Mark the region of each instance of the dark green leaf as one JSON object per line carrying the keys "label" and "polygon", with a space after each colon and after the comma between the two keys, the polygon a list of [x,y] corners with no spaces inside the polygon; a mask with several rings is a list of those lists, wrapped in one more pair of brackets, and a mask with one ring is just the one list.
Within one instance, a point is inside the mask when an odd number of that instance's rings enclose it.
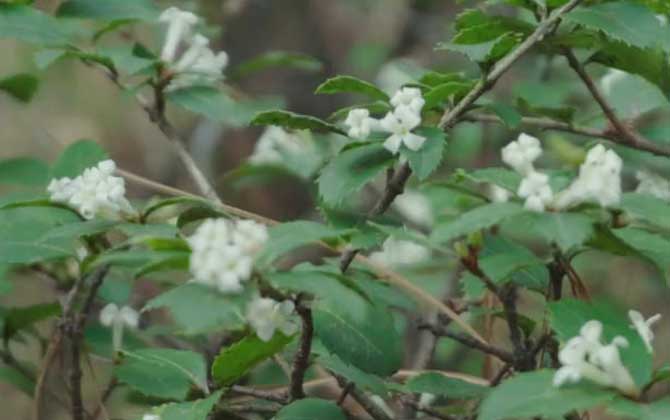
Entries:
{"label": "dark green leaf", "polygon": [[188,402],[167,404],[162,406],[155,410],[156,414],[159,415],[161,420],[206,420],[213,409],[219,401],[223,391],[218,391],[206,398]]}
{"label": "dark green leaf", "polygon": [[424,109],[430,109],[439,106],[445,101],[453,99],[455,97],[459,97],[465,94],[473,87],[473,83],[468,83],[451,81],[434,87],[424,95],[425,102]]}
{"label": "dark green leaf", "polygon": [[444,131],[436,127],[419,127],[415,133],[426,138],[422,147],[417,151],[413,151],[406,148],[401,148],[401,154],[406,157],[412,170],[419,180],[425,180],[438,168],[442,160],[447,141]]}
{"label": "dark green leaf", "polygon": [[61,5],[57,12],[57,16],[105,20],[123,20],[127,19],[153,21],[158,18],[159,11],[151,0],[117,0],[109,1],[87,0],[68,0]]}
{"label": "dark green leaf", "polygon": [[34,381],[27,377],[22,373],[10,366],[0,366],[0,383],[9,384],[15,387],[30,397],[32,397],[34,391],[35,385]]}
{"label": "dark green leaf", "polygon": [[0,38],[13,38],[26,42],[44,45],[64,45],[71,41],[74,31],[63,22],[48,15],[43,13],[35,8],[29,6],[0,3]]}
{"label": "dark green leaf", "polygon": [[0,79],[0,91],[3,91],[12,96],[16,99],[23,102],[29,102],[37,91],[39,83],[38,78],[30,74],[23,73]]}
{"label": "dark green leaf", "polygon": [[452,399],[465,399],[481,397],[487,394],[489,390],[485,385],[475,384],[459,378],[449,377],[444,374],[435,372],[428,372],[413,377],[408,380],[404,387],[408,392],[417,393],[427,393]]}
{"label": "dark green leaf", "polygon": [[346,420],[346,417],[341,409],[333,402],[325,400],[313,398],[306,398],[294,402],[282,408],[275,416],[275,420],[313,420],[317,419],[322,420]]}
{"label": "dark green leaf", "polygon": [[594,220],[585,214],[577,213],[540,213],[528,212],[518,217],[509,220],[509,226],[513,226],[518,231],[538,234],[548,242],[557,244],[562,250],[566,251],[579,246],[591,238],[594,232]]}
{"label": "dark green leaf", "polygon": [[337,229],[316,222],[306,221],[295,221],[277,225],[269,229],[269,238],[258,260],[267,263],[271,262],[278,257],[296,248],[314,243],[321,240],[330,240],[338,238],[350,231],[346,229]]}
{"label": "dark green leaf", "polygon": [[39,304],[23,307],[11,308],[4,314],[4,327],[3,336],[5,340],[8,340],[18,332],[24,329],[31,327],[36,323],[43,320],[60,315],[61,311],[61,307],[58,302]]}
{"label": "dark green leaf", "polygon": [[281,67],[293,68],[305,71],[315,72],[322,69],[322,63],[318,60],[306,54],[297,52],[277,51],[270,51],[242,63],[236,68],[235,73],[239,76],[245,76],[255,72],[261,71],[272,68]]}
{"label": "dark green leaf", "polygon": [[212,376],[217,383],[224,386],[232,384],[242,377],[251,369],[263,361],[271,357],[283,349],[293,338],[286,336],[276,331],[271,340],[267,342],[263,341],[255,335],[248,336],[228,347],[222,349],[218,356],[216,357],[212,366]]}
{"label": "dark green leaf", "polygon": [[200,354],[190,351],[167,349],[153,348],[151,349],[143,349],[131,352],[125,352],[122,363],[116,366],[114,370],[116,376],[121,382],[146,395],[160,398],[182,400],[186,397],[192,385],[196,386],[207,393],[207,377],[205,360]]}
{"label": "dark green leaf", "polygon": [[287,111],[277,110],[258,113],[251,121],[251,125],[266,126],[272,125],[282,127],[289,130],[299,130],[303,129],[324,132],[333,132],[343,135],[347,134],[335,126],[318,118],[311,116],[298,114]]}
{"label": "dark green leaf", "polygon": [[635,220],[641,220],[666,229],[670,229],[670,217],[667,216],[670,214],[670,206],[667,202],[647,194],[630,193],[626,193],[622,195],[621,208],[627,212]]}
{"label": "dark green leaf", "polygon": [[652,403],[642,403],[622,398],[618,398],[607,405],[607,412],[622,418],[630,420],[665,420],[670,418],[670,399],[666,398]]}
{"label": "dark green leaf", "polygon": [[0,184],[35,186],[45,186],[49,180],[49,169],[47,164],[40,160],[25,157],[27,158],[15,158],[0,161]]}
{"label": "dark green leaf", "polygon": [[637,252],[639,256],[648,260],[654,264],[666,278],[666,281],[670,283],[670,239],[641,229],[630,228],[612,230],[612,232],[615,236]]}
{"label": "dark green leaf", "polygon": [[96,165],[100,162],[109,158],[107,154],[98,143],[91,140],[80,140],[68,146],[62,153],[52,168],[51,175],[54,178],[68,177],[72,178],[78,176],[83,173],[84,169],[92,167]]}
{"label": "dark green leaf", "polygon": [[370,83],[351,76],[343,76],[341,75],[327,80],[316,89],[315,93],[320,94],[352,93],[356,93],[364,95],[376,100],[387,101],[390,99],[387,94],[377,87]]}
{"label": "dark green leaf", "polygon": [[523,207],[515,203],[507,202],[509,203],[493,203],[480,206],[461,215],[453,221],[439,224],[431,234],[431,240],[439,243],[443,243],[464,235],[487,228],[499,223],[508,218],[524,212]]}
{"label": "dark green leaf", "polygon": [[346,198],[350,198],[352,194],[359,190],[395,161],[394,157],[379,143],[366,143],[348,148],[332,159],[328,165],[323,169],[318,182],[320,195],[328,205],[337,206]]}

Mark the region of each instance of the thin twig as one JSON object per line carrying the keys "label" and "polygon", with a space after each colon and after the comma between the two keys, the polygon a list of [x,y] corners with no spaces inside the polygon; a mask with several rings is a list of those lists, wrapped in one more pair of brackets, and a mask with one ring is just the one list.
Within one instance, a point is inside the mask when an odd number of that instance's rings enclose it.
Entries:
{"label": "thin twig", "polygon": [[302,327],[299,346],[295,356],[291,374],[290,389],[289,395],[291,400],[301,399],[305,397],[303,385],[305,374],[308,367],[313,335],[313,322],[311,309],[307,307],[302,303],[298,301],[295,308],[297,313],[301,319]]}
{"label": "thin twig", "polygon": [[494,356],[503,361],[510,363],[514,361],[514,356],[509,352],[503,349],[490,345],[482,343],[468,336],[455,332],[451,331],[441,326],[427,324],[419,325],[419,329],[426,329],[432,332],[435,336],[442,337],[447,337],[455,340],[466,346]]}
{"label": "thin twig", "polygon": [[[349,393],[354,400],[375,420],[393,420],[384,412],[385,411],[369,398],[364,392],[357,388],[355,384],[353,384],[350,389]],[[333,373],[334,376],[341,388],[347,387],[351,382],[348,381],[343,377]]]}
{"label": "thin twig", "polygon": [[234,385],[230,388],[233,393],[242,395],[249,396],[260,399],[276,402],[283,405],[288,403],[286,393],[283,389],[279,391],[273,391],[261,390],[243,386],[239,385]]}

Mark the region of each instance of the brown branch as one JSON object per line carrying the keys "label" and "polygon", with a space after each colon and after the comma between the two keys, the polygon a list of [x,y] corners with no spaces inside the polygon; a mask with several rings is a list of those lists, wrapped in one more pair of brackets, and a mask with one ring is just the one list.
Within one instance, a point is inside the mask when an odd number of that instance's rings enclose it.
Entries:
{"label": "brown branch", "polygon": [[[543,130],[559,131],[590,138],[598,138],[610,141],[610,142],[661,156],[670,156],[670,149],[664,148],[650,141],[642,142],[633,145],[618,133],[608,129],[602,130],[574,125],[566,122],[558,121],[544,117],[539,118],[535,117],[523,117],[520,122],[520,126],[533,127]],[[460,121],[478,122],[487,123],[504,123],[498,116],[481,113],[475,114],[468,114],[462,117]]]}
{"label": "brown branch", "polygon": [[309,365],[309,358],[311,349],[313,334],[313,322],[311,309],[305,306],[299,301],[296,304],[296,311],[301,318],[302,328],[299,346],[294,359],[291,375],[289,396],[291,400],[301,399],[305,397],[305,393],[303,388],[303,384],[306,371]]}
{"label": "brown branch", "polygon": [[645,138],[635,130],[618,118],[613,108],[598,88],[593,80],[588,74],[583,66],[578,59],[570,49],[565,49],[564,54],[570,66],[580,78],[611,124],[616,131],[613,134],[619,139],[617,142],[632,148],[647,151],[656,154],[666,156],[670,156],[670,150],[665,149],[657,145]]}
{"label": "brown branch", "polygon": [[345,388],[351,385],[349,392],[350,396],[375,420],[392,420],[387,414],[362,391],[343,377],[331,372],[337,381],[341,388]]}
{"label": "brown branch", "polygon": [[239,385],[234,385],[229,389],[234,393],[274,402],[284,405],[289,402],[285,392],[283,390],[279,392],[275,391],[271,391],[261,390]]}
{"label": "brown branch", "polygon": [[431,331],[435,336],[442,337],[447,337],[455,340],[466,346],[496,357],[504,362],[511,363],[514,361],[514,356],[506,350],[487,344],[481,343],[481,342],[463,334],[456,332],[450,331],[441,326],[427,324],[419,325],[419,329],[425,329]]}
{"label": "brown branch", "polygon": [[409,398],[403,398],[402,401],[404,405],[410,406],[413,410],[427,414],[432,417],[442,420],[458,420],[458,417],[445,414],[441,413],[438,411],[422,405],[418,402],[413,399]]}

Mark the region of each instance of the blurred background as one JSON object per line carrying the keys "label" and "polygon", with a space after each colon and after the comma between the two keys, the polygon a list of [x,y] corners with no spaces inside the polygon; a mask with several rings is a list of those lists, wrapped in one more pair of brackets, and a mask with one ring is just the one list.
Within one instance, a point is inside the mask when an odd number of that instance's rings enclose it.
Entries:
{"label": "blurred background", "polygon": [[[346,73],[370,81],[390,92],[425,73],[427,69],[478,75],[479,69],[459,54],[434,49],[439,42],[450,40],[454,18],[466,7],[480,7],[486,2],[435,0],[206,0],[158,3],[190,9],[206,19],[215,48],[229,53],[228,82],[237,95],[250,98],[268,98],[292,111],[328,118],[334,111],[357,102],[346,95],[314,95],[315,88],[328,77]],[[34,63],[36,48],[0,39],[0,76],[26,71],[39,76],[41,83],[34,101],[27,106],[0,94],[0,158],[34,156],[52,162],[66,145],[83,138],[101,143],[120,167],[162,183],[193,191],[189,178],[166,141],[129,94],[121,92],[100,73],[76,61],[61,61],[42,71]],[[320,219],[313,181],[326,156],[343,140],[315,134],[303,147],[316,149],[316,153],[292,160],[292,167],[245,172],[263,129],[214,122],[177,108],[169,108],[168,116],[188,142],[187,146],[227,203],[279,220]],[[658,325],[657,361],[669,360],[670,293],[660,273],[639,260],[590,252],[576,258],[575,265],[593,296],[608,295],[624,308],[636,308],[647,315],[660,312],[666,318]],[[517,64],[499,83],[490,97],[513,105],[519,97],[538,107],[575,107],[576,122],[603,128],[605,122],[563,60],[533,53]],[[499,149],[519,134],[500,125],[460,123],[450,135],[445,160],[436,179],[445,179],[457,169],[500,165]],[[638,120],[640,129],[649,138],[670,144],[670,107],[659,91],[639,78],[629,77],[614,89],[606,90],[621,116]],[[595,141],[563,134],[531,132],[543,140],[546,152],[541,165],[558,169],[576,167],[584,156],[586,144]],[[299,69],[273,69],[242,75],[234,70],[257,55],[277,50],[305,53],[323,64]],[[464,347],[440,341],[435,367],[481,375],[481,357]],[[35,276],[13,276],[14,292],[1,298],[13,306],[49,301],[54,294]],[[625,159],[625,186],[631,190],[637,168],[648,168],[670,178],[668,161],[631,151],[616,149]],[[0,382],[1,418],[30,419],[30,399]],[[158,26],[136,25],[105,41],[113,45],[130,36],[158,52],[163,31]],[[458,293],[459,272],[452,263],[450,279],[418,272],[413,278],[434,293]],[[437,218],[459,211],[458,196],[431,194],[432,206]],[[376,195],[374,189],[352,199],[351,206],[365,209]],[[129,183],[129,197],[140,201],[155,193]],[[595,66],[588,69],[597,80],[608,75],[607,69]],[[58,1],[39,1],[43,10],[56,10]],[[151,285],[136,284],[139,293],[152,294]],[[522,301],[529,311],[536,307],[531,296]],[[492,6],[497,13],[510,13],[510,8]],[[431,183],[413,187],[430,191]],[[122,402],[123,394],[118,394],[113,401]]]}

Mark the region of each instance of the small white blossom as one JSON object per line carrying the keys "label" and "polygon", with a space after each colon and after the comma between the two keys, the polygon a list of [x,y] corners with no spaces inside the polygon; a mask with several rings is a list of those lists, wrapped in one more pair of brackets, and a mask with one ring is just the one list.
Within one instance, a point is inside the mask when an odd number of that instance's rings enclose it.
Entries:
{"label": "small white blossom", "polygon": [[112,328],[113,342],[113,348],[115,352],[120,351],[122,347],[123,333],[124,327],[136,329],[139,323],[139,313],[129,306],[124,306],[120,308],[115,303],[110,303],[101,310],[99,317],[100,323],[105,326]]}
{"label": "small white blossom", "polygon": [[502,149],[502,161],[524,176],[534,171],[533,163],[542,153],[542,148],[540,142],[537,138],[531,136],[524,133],[521,133],[516,141],[510,143]]}
{"label": "small white blossom", "polygon": [[531,171],[523,178],[519,186],[517,193],[519,196],[526,199],[524,206],[527,209],[532,211],[541,212],[545,210],[546,206],[550,204],[553,198],[553,194],[549,182],[549,177],[545,174],[537,172]]}
{"label": "small white blossom", "polygon": [[649,353],[653,353],[652,342],[655,336],[651,328],[656,323],[661,319],[661,315],[657,314],[650,317],[649,319],[645,320],[641,313],[631,309],[628,313],[630,319],[633,325],[632,326],[637,332],[643,341]]}
{"label": "small white blossom", "polygon": [[405,218],[416,225],[424,227],[431,227],[434,221],[433,208],[429,199],[423,194],[417,191],[406,191],[397,197],[393,203],[393,208]]}
{"label": "small white blossom", "polygon": [[161,418],[159,415],[151,414],[145,414],[142,419],[143,420],[161,420]]}
{"label": "small white blossom", "polygon": [[495,184],[488,184],[486,191],[487,195],[491,202],[496,203],[508,202],[512,194],[510,191]]}
{"label": "small white blossom", "polygon": [[621,81],[625,79],[628,73],[617,69],[610,69],[600,81],[601,87],[603,93],[609,96],[614,92],[616,84]]}
{"label": "small white blossom", "polygon": [[419,116],[425,103],[420,89],[411,87],[403,87],[396,92],[391,99],[391,103],[397,111],[399,109],[404,109]]}
{"label": "small white blossom", "polygon": [[198,23],[198,17],[194,14],[190,12],[181,10],[176,7],[171,7],[163,11],[159,18],[159,22],[168,24],[165,42],[161,54],[161,59],[166,62],[172,63],[175,59],[179,45],[190,37],[193,26]]}
{"label": "small white blossom", "polygon": [[403,144],[409,149],[413,151],[419,150],[425,142],[426,138],[412,133],[411,130],[415,129],[421,122],[420,116],[406,108],[399,108],[394,111],[388,113],[380,122],[380,128],[385,131],[391,134],[384,143],[384,147],[393,154],[397,154],[400,148]]}
{"label": "small white blossom", "polygon": [[397,239],[390,237],[383,243],[381,251],[372,253],[370,257],[374,262],[391,267],[396,266],[411,265],[423,262],[429,259],[431,255],[430,250],[423,246],[417,244],[411,241]]}
{"label": "small white blossom", "polygon": [[555,203],[556,207],[560,209],[566,208],[586,202],[595,202],[604,207],[608,207],[618,204],[621,198],[621,173],[623,162],[619,156],[612,150],[607,149],[600,144],[590,149],[584,163],[580,166],[579,175],[567,189],[558,194]]}
{"label": "small white blossom", "polygon": [[615,337],[610,344],[602,344],[601,339],[603,327],[601,321],[591,320],[584,324],[578,336],[571,338],[561,350],[558,357],[562,367],[555,373],[553,382],[555,387],[561,386],[566,383],[576,383],[582,379],[586,379],[602,386],[615,388],[627,395],[633,396],[639,393],[628,370],[621,361],[618,348],[624,348],[628,346],[627,340],[620,336]]}
{"label": "small white blossom", "polygon": [[257,165],[266,164],[283,164],[286,156],[293,156],[298,157],[309,154],[313,151],[313,145],[307,135],[303,132],[288,132],[282,128],[277,126],[269,126],[260,136],[252,154],[249,158],[250,162]]}
{"label": "small white blossom", "polygon": [[377,120],[370,117],[369,109],[354,109],[349,111],[348,116],[343,123],[349,127],[348,132],[349,137],[357,139],[366,139],[369,135],[371,131],[377,124]]}
{"label": "small white blossom", "polygon": [[643,170],[636,173],[636,178],[638,179],[639,183],[635,191],[638,193],[648,194],[665,201],[670,201],[670,181],[667,180],[655,174]]}
{"label": "small white blossom", "polygon": [[207,219],[196,230],[193,235],[188,238],[188,242],[192,250],[190,261],[190,270],[194,277],[194,281],[213,287],[224,293],[235,293],[242,290],[242,283],[248,280],[252,273],[254,256],[262,247],[267,239],[267,232],[265,227],[252,221],[243,221],[231,222],[224,219]]}
{"label": "small white blossom", "polygon": [[131,205],[125,197],[125,183],[123,178],[114,176],[116,165],[111,159],[100,162],[97,166],[85,169],[81,175],[73,179],[67,178],[55,179],[51,181],[47,188],[52,201],[58,202],[69,205],[75,209],[86,219],[91,219],[97,216],[112,218],[118,218],[123,214],[130,214],[134,212]]}
{"label": "small white blossom", "polygon": [[266,342],[271,340],[276,330],[280,331],[285,335],[289,336],[295,334],[299,327],[293,318],[294,304],[290,299],[279,302],[269,298],[257,297],[249,303],[247,310],[247,320],[261,340]]}

